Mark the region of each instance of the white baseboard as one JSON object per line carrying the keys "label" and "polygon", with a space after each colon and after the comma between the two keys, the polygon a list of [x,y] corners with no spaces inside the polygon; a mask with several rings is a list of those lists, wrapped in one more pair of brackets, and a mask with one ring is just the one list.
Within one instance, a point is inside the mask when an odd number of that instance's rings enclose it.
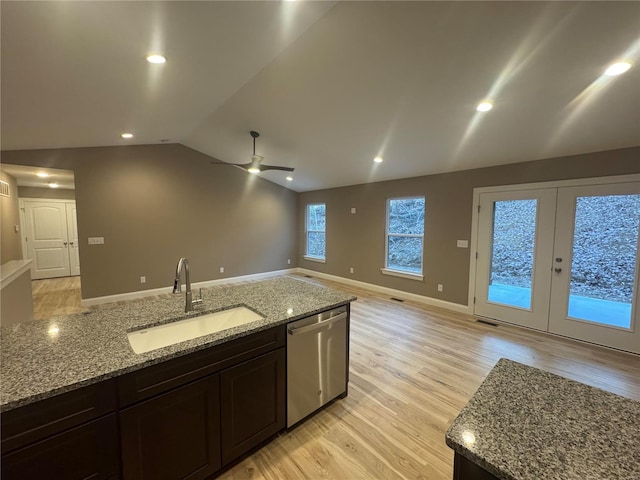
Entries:
{"label": "white baseboard", "polygon": [[[137,291],[99,297],[86,298],[81,300],[81,306],[86,307],[102,304],[128,300],[138,299],[162,294],[171,293],[173,286]],[[250,280],[258,280],[295,272],[296,268],[273,271],[213,280],[204,281],[191,284],[192,289],[205,288],[220,284],[231,283]]]}
{"label": "white baseboard", "polygon": [[385,294],[394,297],[409,300],[428,305],[442,308],[461,313],[472,314],[472,310],[466,305],[459,304],[421,295],[411,293],[347,278],[310,270],[299,267],[294,270],[299,273],[337,282],[359,287]]}

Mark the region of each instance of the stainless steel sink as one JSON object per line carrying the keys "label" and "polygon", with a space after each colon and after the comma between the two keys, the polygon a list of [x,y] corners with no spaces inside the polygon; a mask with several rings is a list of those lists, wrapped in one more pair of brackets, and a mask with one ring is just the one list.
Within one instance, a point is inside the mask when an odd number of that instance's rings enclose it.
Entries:
{"label": "stainless steel sink", "polygon": [[249,323],[263,319],[260,315],[245,307],[238,307],[231,309],[207,314],[149,328],[130,332],[128,334],[129,343],[136,354],[144,353],[161,348]]}

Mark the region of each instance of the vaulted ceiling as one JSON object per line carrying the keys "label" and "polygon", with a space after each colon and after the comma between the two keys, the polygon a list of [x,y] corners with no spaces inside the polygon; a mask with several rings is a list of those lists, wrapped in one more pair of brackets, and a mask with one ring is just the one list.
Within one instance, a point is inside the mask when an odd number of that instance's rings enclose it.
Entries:
{"label": "vaulted ceiling", "polygon": [[[253,149],[249,129],[261,132],[256,148],[266,163],[296,167],[290,183],[284,172],[264,172],[259,175],[294,190],[303,191],[640,145],[640,2],[631,2],[191,2],[1,2],[1,141],[3,150],[178,142],[226,162],[247,163]],[[620,76],[604,76],[607,66],[622,59],[633,64],[631,70]],[[157,66],[144,61],[147,53],[163,53],[167,63]],[[494,109],[483,114],[475,110],[481,100],[491,100]],[[119,137],[127,130],[135,135],[128,141]],[[381,164],[372,162],[377,155],[385,159]]]}

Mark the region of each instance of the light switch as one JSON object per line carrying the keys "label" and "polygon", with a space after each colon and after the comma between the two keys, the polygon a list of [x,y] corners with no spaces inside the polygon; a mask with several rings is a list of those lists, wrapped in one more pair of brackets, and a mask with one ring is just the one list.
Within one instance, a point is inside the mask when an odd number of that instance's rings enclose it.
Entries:
{"label": "light switch", "polygon": [[457,247],[460,248],[468,248],[468,240],[457,240]]}
{"label": "light switch", "polygon": [[356,208],[354,207],[351,208],[351,213],[354,214],[356,213]]}
{"label": "light switch", "polygon": [[88,237],[88,244],[91,245],[102,245],[106,242],[104,242],[104,237]]}
{"label": "light switch", "polygon": [[14,228],[15,228],[15,232],[17,233],[21,230],[20,229],[19,225],[15,225]]}

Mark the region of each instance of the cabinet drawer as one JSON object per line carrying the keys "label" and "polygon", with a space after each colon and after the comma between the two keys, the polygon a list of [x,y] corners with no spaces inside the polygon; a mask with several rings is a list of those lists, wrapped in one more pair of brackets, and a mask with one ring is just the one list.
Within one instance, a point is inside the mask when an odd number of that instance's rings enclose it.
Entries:
{"label": "cabinet drawer", "polygon": [[49,480],[103,480],[117,477],[119,470],[117,419],[115,413],[71,429],[2,456],[2,480],[36,480],[45,478]]}
{"label": "cabinet drawer", "polygon": [[115,410],[116,403],[115,380],[108,380],[103,382],[85,387],[3,413],[1,417],[2,435],[2,452],[6,453],[81,424]]}
{"label": "cabinet drawer", "polygon": [[225,343],[175,359],[169,360],[123,376],[118,379],[118,387],[120,406],[126,406],[145,399],[149,398],[216,372],[222,369],[285,345],[285,326],[282,325]]}

